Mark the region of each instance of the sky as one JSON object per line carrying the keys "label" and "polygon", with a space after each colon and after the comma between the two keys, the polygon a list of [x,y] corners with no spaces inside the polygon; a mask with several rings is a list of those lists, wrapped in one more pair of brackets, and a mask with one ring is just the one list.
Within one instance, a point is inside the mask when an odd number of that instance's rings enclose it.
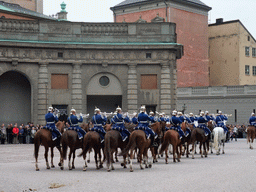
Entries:
{"label": "sky", "polygon": [[[44,0],[44,15],[50,15],[55,14],[61,10],[60,5],[63,1],[67,4],[66,10],[68,13],[68,21],[87,22],[113,22],[113,13],[109,8],[118,4],[124,0]],[[255,20],[256,16],[256,0],[200,0],[204,3],[213,9],[209,13],[209,23],[215,23],[217,18],[222,18],[226,21],[235,20],[239,19],[255,39],[256,37],[256,24]]]}

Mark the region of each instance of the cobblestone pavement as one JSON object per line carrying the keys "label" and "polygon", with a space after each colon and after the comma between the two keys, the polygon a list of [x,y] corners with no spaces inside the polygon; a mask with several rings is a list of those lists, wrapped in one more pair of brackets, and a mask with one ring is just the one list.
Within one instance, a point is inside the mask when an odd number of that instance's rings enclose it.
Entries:
{"label": "cobblestone pavement", "polygon": [[[251,151],[245,139],[239,139],[237,142],[233,141],[226,144],[225,153],[227,154],[216,156],[215,151],[206,158],[202,158],[197,154],[194,159],[182,157],[181,162],[177,163],[173,163],[170,155],[169,164],[165,164],[163,157],[150,169],[139,170],[139,163],[133,163],[134,172],[129,172],[129,169],[125,169],[121,168],[120,163],[115,163],[115,171],[107,172],[105,164],[103,169],[96,170],[93,158],[94,154],[91,152],[91,162],[86,172],[82,171],[84,163],[83,159],[77,157],[75,163],[77,169],[70,171],[67,167],[67,162],[66,160],[64,170],[60,170],[58,166],[59,155],[56,148],[55,151],[54,163],[57,168],[48,170],[46,169],[44,157],[44,148],[40,146],[39,157],[39,165],[40,171],[35,171],[35,161],[33,155],[33,144],[23,145],[0,145],[0,192],[31,191],[120,191],[215,191],[256,191],[256,183],[255,179],[256,171],[256,148]],[[77,149],[77,155],[81,151]]]}

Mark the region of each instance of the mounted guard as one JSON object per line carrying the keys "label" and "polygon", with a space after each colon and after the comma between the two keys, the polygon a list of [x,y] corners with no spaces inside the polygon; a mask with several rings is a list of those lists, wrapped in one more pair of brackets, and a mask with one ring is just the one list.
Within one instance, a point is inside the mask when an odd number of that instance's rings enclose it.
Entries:
{"label": "mounted guard", "polygon": [[56,147],[60,146],[60,140],[61,134],[60,132],[56,127],[55,123],[58,122],[58,118],[57,114],[58,110],[56,108],[54,113],[53,107],[50,106],[48,109],[48,113],[45,115],[45,119],[47,123],[43,128],[50,130],[52,134],[52,140],[54,141],[56,140],[57,142]]}
{"label": "mounted guard", "polygon": [[249,124],[256,127],[256,118],[254,113],[252,113],[250,118],[249,119]]}
{"label": "mounted guard", "polygon": [[157,117],[156,119],[155,115],[153,111],[150,111],[149,115],[150,121],[149,120],[149,125],[153,125],[152,124],[157,122]]}
{"label": "mounted guard", "polygon": [[[122,137],[122,141],[124,142],[125,140],[129,138],[130,134],[130,132],[125,128],[124,123],[124,122],[128,122],[129,123],[130,121],[128,116],[125,117],[122,115],[122,110],[119,106],[117,109],[116,107],[117,114],[113,117],[111,122],[114,123],[112,129],[112,130],[116,130],[119,131]],[[128,120],[127,118],[128,117]]]}
{"label": "mounted guard", "polygon": [[180,125],[182,122],[178,116],[177,118],[177,112],[175,109],[172,113],[172,118],[171,116],[170,120],[168,124],[172,124],[172,126],[170,127],[166,127],[166,131],[171,130],[175,130],[179,133],[180,139],[184,139],[185,134],[184,133],[180,126]]}
{"label": "mounted guard", "polygon": [[215,127],[222,127],[224,130],[225,135],[228,131],[228,130],[224,122],[225,121],[229,120],[228,119],[226,115],[222,115],[222,111],[219,111],[217,117],[216,118],[216,122],[217,126]]}
{"label": "mounted guard", "polygon": [[203,115],[205,114],[202,110],[200,113],[200,117],[198,119],[198,127],[196,128],[200,128],[204,130],[205,132],[205,136],[207,136],[211,134],[211,132],[207,126],[208,121],[206,117]]}
{"label": "mounted guard", "polygon": [[80,116],[79,120],[78,117],[76,115],[76,110],[72,108],[71,111],[71,115],[72,116],[68,117],[68,122],[70,126],[68,129],[68,130],[72,130],[77,131],[78,137],[80,139],[82,139],[86,133],[80,126],[79,128],[78,122],[82,123],[83,122],[83,118],[81,113]]}
{"label": "mounted guard", "polygon": [[92,122],[94,126],[93,128],[90,128],[90,131],[95,131],[99,133],[101,139],[101,143],[105,142],[104,141],[104,137],[106,133],[104,129],[103,130],[103,126],[106,122],[108,117],[101,115],[101,113],[100,109],[96,107],[95,110],[95,114],[92,118]]}
{"label": "mounted guard", "polygon": [[141,106],[141,111],[138,116],[138,126],[133,129],[138,130],[143,130],[145,132],[146,136],[147,139],[151,138],[151,145],[153,145],[154,139],[158,137],[157,136],[154,132],[153,130],[148,127],[149,125],[150,117],[146,114],[146,110],[145,106]]}
{"label": "mounted guard", "polygon": [[133,113],[132,122],[135,126],[136,125],[138,124],[138,116],[137,118],[138,114],[135,112]]}

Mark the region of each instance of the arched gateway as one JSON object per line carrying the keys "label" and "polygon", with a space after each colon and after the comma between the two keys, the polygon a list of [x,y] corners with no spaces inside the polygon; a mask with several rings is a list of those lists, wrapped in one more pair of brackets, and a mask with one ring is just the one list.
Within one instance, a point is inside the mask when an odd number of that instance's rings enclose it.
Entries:
{"label": "arched gateway", "polygon": [[114,112],[117,106],[122,106],[122,87],[120,82],[118,78],[113,75],[109,73],[99,73],[92,77],[87,87],[87,112],[91,114],[93,114],[94,110],[95,105],[96,106],[100,108],[102,112]]}
{"label": "arched gateway", "polygon": [[2,112],[0,118],[0,122],[6,123],[18,123],[18,124],[30,122],[31,120],[31,86],[29,81],[26,76],[16,71],[10,71],[6,72],[0,76],[0,102],[1,100],[0,111]]}

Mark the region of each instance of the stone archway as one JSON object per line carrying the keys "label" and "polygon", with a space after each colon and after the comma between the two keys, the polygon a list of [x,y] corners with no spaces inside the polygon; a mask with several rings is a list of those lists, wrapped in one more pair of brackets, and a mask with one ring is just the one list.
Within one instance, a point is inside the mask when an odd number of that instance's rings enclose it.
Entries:
{"label": "stone archway", "polygon": [[20,73],[16,71],[10,71],[3,73],[0,77],[0,102],[1,100],[0,110],[2,113],[0,117],[0,122],[6,123],[17,123],[19,124],[24,123],[24,124],[31,121],[31,85],[27,77]]}
{"label": "stone archway", "polygon": [[95,106],[99,107],[100,108],[102,112],[114,112],[117,106],[123,107],[122,106],[122,87],[120,82],[118,78],[115,76],[109,73],[99,73],[92,77],[87,87],[87,112],[93,115]]}

